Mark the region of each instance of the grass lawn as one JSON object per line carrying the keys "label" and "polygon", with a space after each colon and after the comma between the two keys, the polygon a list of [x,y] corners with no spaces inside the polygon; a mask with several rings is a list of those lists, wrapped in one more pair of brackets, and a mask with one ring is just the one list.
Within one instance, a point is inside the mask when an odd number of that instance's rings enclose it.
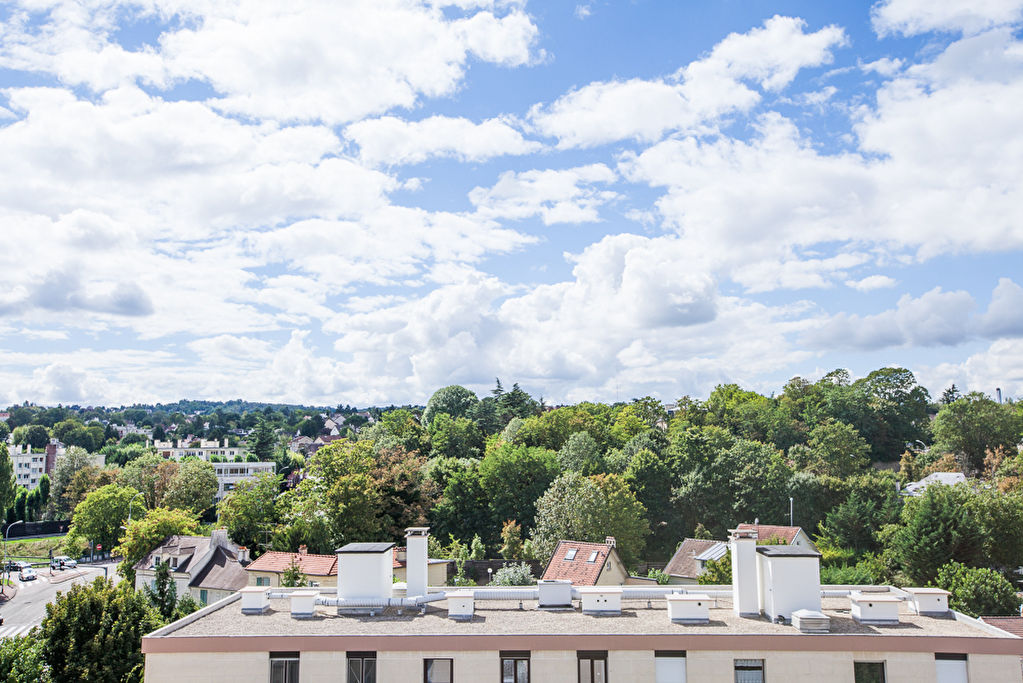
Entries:
{"label": "grass lawn", "polygon": [[40,558],[48,559],[50,551],[55,555],[66,554],[71,555],[75,554],[67,552],[64,543],[66,535],[61,535],[40,538],[22,539],[10,539],[7,543],[7,552],[9,559],[19,560],[24,559],[29,561]]}

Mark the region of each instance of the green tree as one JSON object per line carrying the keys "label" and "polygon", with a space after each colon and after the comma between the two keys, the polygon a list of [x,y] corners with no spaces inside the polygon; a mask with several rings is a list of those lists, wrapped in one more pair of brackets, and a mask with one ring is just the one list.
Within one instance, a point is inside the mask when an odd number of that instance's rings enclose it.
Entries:
{"label": "green tree", "polygon": [[143,588],[152,605],[165,621],[170,621],[174,615],[177,604],[177,591],[176,582],[171,578],[170,573],[169,563],[164,561],[157,564],[154,580],[154,588],[146,584]]}
{"label": "green tree", "polygon": [[502,544],[499,552],[504,559],[511,560],[517,560],[522,559],[522,531],[521,526],[513,520],[508,520],[503,524],[501,535]]}
{"label": "green tree", "polygon": [[123,559],[116,569],[124,579],[134,585],[135,573],[135,565],[162,543],[168,537],[174,535],[198,535],[200,526],[194,515],[185,510],[164,508],[160,507],[149,511],[142,516],[134,517],[128,526],[120,543],[114,550],[114,554],[121,555]]}
{"label": "green tree", "polygon": [[9,637],[0,640],[0,679],[6,683],[40,683],[49,680],[43,659],[43,642],[38,638],[37,634],[33,629],[28,635]]}
{"label": "green tree", "polygon": [[[143,493],[142,502],[149,509],[160,506],[166,485],[173,473],[174,466],[179,464],[167,460],[161,455],[154,453],[148,453],[127,463],[121,470],[117,478],[118,484],[132,488]],[[170,464],[168,468],[160,469],[165,463]]]}
{"label": "green tree", "polygon": [[473,536],[470,546],[470,559],[475,560],[482,560],[486,558],[486,547],[478,534]]}
{"label": "green tree", "polygon": [[706,562],[703,573],[698,576],[697,580],[698,584],[705,585],[730,585],[732,582],[732,572],[731,553],[727,552],[716,560],[710,560]]}
{"label": "green tree", "polygon": [[661,558],[665,559],[673,553],[679,529],[683,522],[676,507],[671,503],[673,481],[675,481],[675,474],[670,463],[649,449],[643,449],[634,455],[623,477],[647,511],[652,526],[652,534],[648,541],[648,558]]}
{"label": "green tree", "polygon": [[108,484],[91,493],[75,508],[69,533],[71,537],[100,544],[106,549],[113,549],[121,535],[121,527],[127,519],[130,502],[138,492],[130,487],[123,487],[116,484]]}
{"label": "green tree", "polygon": [[587,477],[575,472],[568,472],[557,478],[537,502],[536,527],[531,541],[539,558],[545,560],[550,558],[559,540],[566,539],[588,542],[602,542],[606,536],[615,536],[618,552],[626,566],[634,566],[645,544],[645,538],[649,531],[644,508],[619,475],[599,475]]}
{"label": "green tree", "polygon": [[293,556],[291,562],[281,575],[281,586],[286,587],[303,587],[307,585],[307,581],[305,576],[302,571],[300,566]]}
{"label": "green tree", "polygon": [[983,547],[984,564],[998,571],[1011,581],[1016,578],[1015,569],[1023,564],[1023,492],[1002,493],[988,490],[975,495],[970,501],[970,511],[979,524]]}
{"label": "green tree", "polygon": [[144,593],[135,591],[126,581],[116,588],[110,580],[98,578],[91,584],[73,585],[66,592],[58,593],[54,601],[46,606],[46,614],[39,631],[45,662],[55,683],[69,683],[86,680],[99,683],[134,683],[142,681],[144,661],[141,645],[142,637],[162,625],[159,614],[153,609]]}
{"label": "green tree", "polygon": [[416,453],[410,453],[398,446],[378,451],[370,475],[379,494],[378,516],[383,538],[397,540],[403,538],[405,528],[425,525],[428,511],[437,503],[438,493],[436,484],[425,475],[426,458]]}
{"label": "green tree", "polygon": [[49,432],[45,426],[35,424],[22,427],[19,427],[14,430],[14,441],[16,444],[27,445],[34,449],[43,449],[49,442],[50,436]]}
{"label": "green tree", "polygon": [[25,521],[30,521],[28,513],[28,491],[24,487],[18,486],[17,489],[14,506],[17,519]]}
{"label": "green tree", "polygon": [[431,420],[429,430],[429,437],[431,445],[430,457],[435,458],[439,457],[462,458],[480,456],[484,443],[483,435],[472,421],[464,417],[453,418],[446,413],[438,413]]}
{"label": "green tree", "polygon": [[1023,429],[1023,419],[1014,411],[1012,406],[999,404],[978,392],[971,392],[967,396],[942,406],[932,424],[935,441],[934,450],[951,452],[957,455],[966,472],[976,473],[982,471],[986,454],[1002,449],[1008,452],[1015,452]]}
{"label": "green tree", "polygon": [[446,477],[443,493],[439,502],[429,513],[431,525],[441,537],[447,536],[462,539],[470,539],[477,534],[482,536],[491,533],[492,523],[487,498],[481,478],[477,461],[455,461]]}
{"label": "green tree", "polygon": [[888,547],[910,581],[917,585],[926,585],[934,579],[938,568],[951,560],[973,565],[982,557],[983,543],[977,518],[971,511],[972,492],[964,485],[953,486],[930,485],[923,495],[908,502],[902,510],[901,524],[886,535]]}
{"label": "green tree", "polygon": [[276,440],[276,435],[272,424],[266,419],[260,419],[252,436],[252,442],[251,453],[256,456],[258,461],[271,461]]}
{"label": "green tree", "polygon": [[406,452],[425,456],[430,453],[430,435],[422,426],[409,409],[399,409],[386,412],[381,417],[380,421],[369,430],[364,430],[372,433],[375,437],[375,445],[378,450],[389,450],[400,449]]}
{"label": "green tree", "polygon": [[878,516],[877,503],[871,500],[862,499],[855,490],[847,499],[829,512],[825,521],[820,526],[820,537],[822,544],[851,549],[858,553],[877,549]]}
{"label": "green tree", "polygon": [[15,478],[13,471],[13,463],[10,457],[6,443],[0,442],[0,510],[6,510],[15,504],[16,490]]}
{"label": "green tree", "polygon": [[811,429],[807,446],[797,445],[790,448],[789,453],[797,468],[818,474],[840,477],[847,477],[864,470],[869,464],[870,446],[851,425],[830,418]]}
{"label": "green tree", "polygon": [[517,564],[509,564],[500,568],[495,572],[491,581],[491,585],[500,586],[525,586],[536,585],[536,579],[529,564],[525,562]]}
{"label": "green tree", "polygon": [[470,412],[478,404],[478,398],[473,392],[459,385],[451,385],[437,390],[429,399],[423,413],[423,422],[428,428],[437,414],[446,413],[453,419],[461,417],[467,417]]}
{"label": "green tree", "polygon": [[162,506],[188,510],[199,516],[213,506],[213,500],[218,488],[218,483],[213,465],[206,461],[195,459],[190,459],[182,462],[170,482],[160,502]]}
{"label": "green tree", "polygon": [[950,592],[949,608],[974,617],[985,615],[991,616],[1020,614],[1020,599],[1012,585],[999,573],[987,568],[969,567],[953,560],[937,570],[936,585]]}
{"label": "green tree", "polygon": [[280,520],[276,502],[282,482],[282,476],[264,472],[252,479],[239,482],[218,505],[218,510],[221,524],[227,528],[229,536],[235,543],[245,546],[253,551],[253,556],[258,555],[268,538],[268,532],[272,532]]}
{"label": "green tree", "polygon": [[523,526],[532,527],[536,513],[536,501],[541,496],[558,474],[557,457],[553,452],[543,449],[505,444],[487,454],[479,466],[480,484],[488,502],[490,523],[486,534],[481,534],[489,543],[496,544],[497,540],[496,528],[503,520],[512,519],[518,520]]}
{"label": "green tree", "polygon": [[586,474],[596,474],[604,469],[603,459],[598,445],[595,439],[587,431],[580,431],[570,435],[558,452],[558,462],[562,471],[577,471]]}

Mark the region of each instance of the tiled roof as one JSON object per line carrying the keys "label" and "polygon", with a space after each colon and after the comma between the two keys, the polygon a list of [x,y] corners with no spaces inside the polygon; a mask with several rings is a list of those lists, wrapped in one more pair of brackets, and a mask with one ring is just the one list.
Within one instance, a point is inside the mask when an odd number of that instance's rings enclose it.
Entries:
{"label": "tiled roof", "polygon": [[748,530],[753,529],[757,530],[757,536],[758,540],[765,540],[771,538],[779,538],[783,540],[788,544],[792,544],[801,528],[797,526],[789,526],[758,524],[758,525],[743,523],[738,525],[738,530]]}
{"label": "tiled roof", "polygon": [[1007,632],[1017,636],[1023,637],[1023,617],[1019,616],[982,616],[980,618],[983,622]]}
{"label": "tiled roof", "polygon": [[207,550],[211,541],[210,537],[173,535],[167,538],[163,543],[148,554],[135,565],[136,570],[153,567],[153,555],[159,556],[170,555],[179,558],[177,566],[174,571],[179,572],[186,572],[192,559],[201,557]]}
{"label": "tiled roof", "polygon": [[[571,580],[573,585],[588,586],[596,585],[598,578],[613,547],[606,543],[596,543],[561,540],[545,570],[542,578],[546,580]],[[572,560],[567,559],[572,549],[577,550]],[[594,551],[597,555],[592,562],[588,561]]]}
{"label": "tiled roof", "polygon": [[248,582],[245,570],[234,555],[226,551],[221,547],[217,547],[212,558],[192,580],[189,585],[196,588],[237,591],[246,586]]}
{"label": "tiled roof", "polygon": [[337,555],[306,554],[272,551],[268,551],[255,560],[245,568],[249,571],[258,571],[282,573],[295,561],[304,575],[309,576],[332,576],[337,575]]}
{"label": "tiled roof", "polygon": [[663,570],[671,575],[689,578],[697,578],[700,573],[700,564],[695,557],[724,542],[718,540],[686,538]]}

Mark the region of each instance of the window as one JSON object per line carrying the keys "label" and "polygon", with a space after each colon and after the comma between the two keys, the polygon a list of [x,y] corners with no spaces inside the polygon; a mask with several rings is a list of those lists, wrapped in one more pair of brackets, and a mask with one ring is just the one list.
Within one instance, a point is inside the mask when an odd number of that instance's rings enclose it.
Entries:
{"label": "window", "polygon": [[855,683],[885,683],[885,667],[884,662],[854,662],[854,679]]}
{"label": "window", "polygon": [[574,560],[578,551],[578,548],[570,548],[566,553],[565,560],[570,561]]}
{"label": "window", "polygon": [[500,653],[501,661],[501,683],[529,683],[530,663],[530,653],[527,651],[503,651]]}
{"label": "window", "polygon": [[935,653],[936,677],[937,683],[968,683],[967,662],[967,654],[939,653]]}
{"label": "window", "polygon": [[270,581],[269,577],[256,577],[256,586],[270,586]]}
{"label": "window", "polygon": [[376,652],[357,652],[353,651],[347,653],[348,671],[347,683],[376,683]]}
{"label": "window", "polygon": [[598,556],[598,551],[592,551],[587,561],[589,563],[595,563],[596,560]]}
{"label": "window", "polygon": [[299,652],[270,652],[270,683],[299,683]]}
{"label": "window", "polygon": [[172,557],[170,561],[170,567],[172,570],[176,570],[178,565],[178,558],[176,557]]}
{"label": "window", "polygon": [[453,659],[424,659],[424,683],[452,683],[453,679]]}
{"label": "window", "polygon": [[655,683],[686,683],[686,651],[655,651]]}
{"label": "window", "polygon": [[199,596],[199,600],[202,605],[208,604],[208,593],[207,589],[200,589]]}
{"label": "window", "polygon": [[764,683],[764,660],[760,659],[734,659],[735,683]]}
{"label": "window", "polygon": [[579,683],[607,683],[607,651],[578,651],[578,661]]}

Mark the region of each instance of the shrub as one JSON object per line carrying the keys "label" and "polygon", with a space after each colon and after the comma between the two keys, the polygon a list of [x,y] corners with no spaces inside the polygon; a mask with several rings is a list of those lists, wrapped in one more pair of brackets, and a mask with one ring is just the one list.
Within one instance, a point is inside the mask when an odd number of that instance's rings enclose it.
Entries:
{"label": "shrub", "polygon": [[670,579],[670,575],[663,571],[652,567],[648,572],[647,578],[655,579],[658,585],[665,585],[669,583]]}
{"label": "shrub", "polygon": [[523,562],[516,564],[510,564],[500,568],[494,573],[491,584],[501,586],[523,586],[535,584],[536,580],[528,563]]}
{"label": "shrub", "polygon": [[949,603],[950,608],[974,617],[985,615],[1013,615],[1019,613],[1020,600],[1012,586],[1002,575],[992,569],[972,567],[953,561],[939,568],[936,581],[938,586],[950,592]]}

